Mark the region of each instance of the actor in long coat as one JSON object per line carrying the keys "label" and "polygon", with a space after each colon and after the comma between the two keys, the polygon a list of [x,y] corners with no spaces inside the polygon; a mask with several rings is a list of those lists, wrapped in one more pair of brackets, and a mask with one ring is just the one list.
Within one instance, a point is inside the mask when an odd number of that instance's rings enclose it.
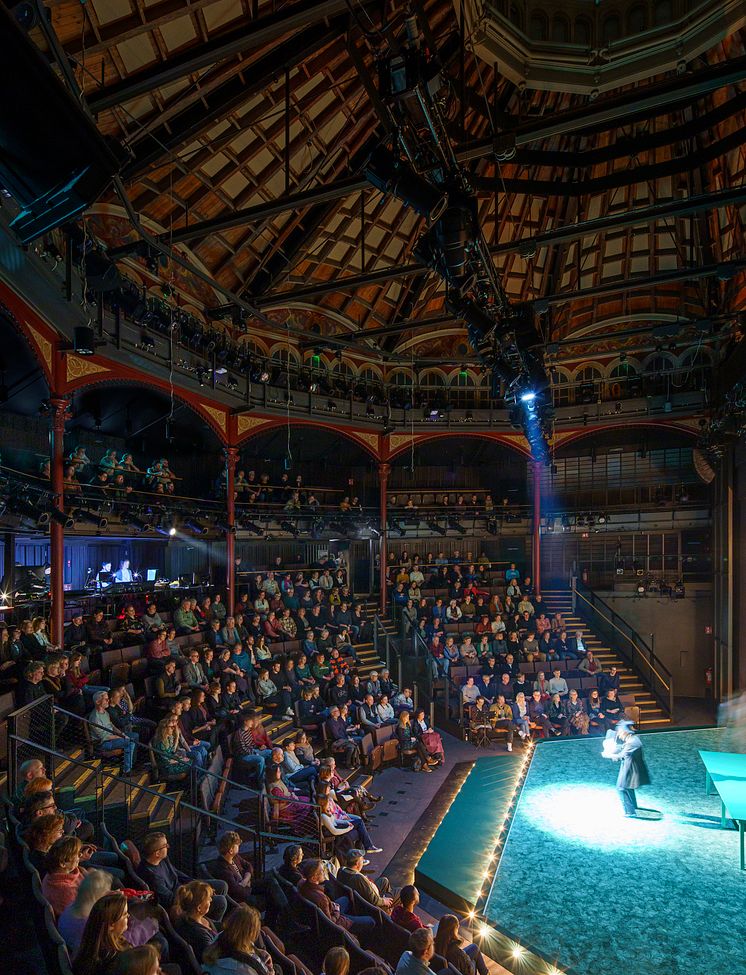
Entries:
{"label": "actor in long coat", "polygon": [[642,786],[649,785],[651,780],[648,768],[644,759],[642,741],[635,732],[633,722],[623,720],[618,722],[616,736],[619,749],[613,759],[621,762],[616,786],[623,805],[625,816],[632,818],[637,816],[637,803],[635,790]]}

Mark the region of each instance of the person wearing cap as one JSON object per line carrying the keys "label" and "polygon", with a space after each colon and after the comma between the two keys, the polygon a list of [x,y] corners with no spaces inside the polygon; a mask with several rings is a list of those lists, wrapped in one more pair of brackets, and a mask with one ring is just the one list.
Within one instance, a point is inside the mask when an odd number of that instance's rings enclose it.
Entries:
{"label": "person wearing cap", "polygon": [[365,856],[363,850],[353,848],[348,851],[345,858],[345,865],[338,872],[337,879],[343,884],[357,892],[365,901],[389,913],[393,905],[395,899],[391,894],[391,887],[388,878],[380,877],[373,883],[362,871],[365,861]]}
{"label": "person wearing cap", "polygon": [[76,609],[72,618],[72,622],[64,629],[64,650],[79,649],[86,641],[86,628],[83,619],[83,613]]}
{"label": "person wearing cap", "polygon": [[625,816],[629,818],[637,818],[637,807],[636,788],[651,784],[651,778],[644,758],[642,742],[635,729],[634,723],[627,719],[622,719],[617,724],[615,737],[616,751],[609,757],[621,763],[616,785],[623,807]]}

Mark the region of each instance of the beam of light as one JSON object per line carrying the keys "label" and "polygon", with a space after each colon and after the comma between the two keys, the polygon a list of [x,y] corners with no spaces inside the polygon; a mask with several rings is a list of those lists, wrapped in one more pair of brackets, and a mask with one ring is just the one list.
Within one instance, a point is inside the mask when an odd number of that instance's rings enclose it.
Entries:
{"label": "beam of light", "polygon": [[663,826],[657,816],[654,820],[625,818],[620,800],[613,786],[566,783],[532,791],[524,791],[521,802],[523,815],[532,828],[551,835],[560,841],[583,845],[591,849],[621,848],[638,850],[642,847],[655,848],[671,847],[677,845],[676,830]]}
{"label": "beam of light", "polygon": [[530,403],[534,401],[536,397],[536,393],[533,391],[526,391],[520,395],[521,402],[526,403]]}

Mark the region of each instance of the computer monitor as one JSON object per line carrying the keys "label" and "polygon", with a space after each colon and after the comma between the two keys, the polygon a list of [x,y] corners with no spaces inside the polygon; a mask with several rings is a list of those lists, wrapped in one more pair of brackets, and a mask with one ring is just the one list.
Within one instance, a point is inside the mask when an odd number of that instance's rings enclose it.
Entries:
{"label": "computer monitor", "polygon": [[146,582],[155,582],[157,578],[157,569],[153,568],[148,568],[146,571]]}

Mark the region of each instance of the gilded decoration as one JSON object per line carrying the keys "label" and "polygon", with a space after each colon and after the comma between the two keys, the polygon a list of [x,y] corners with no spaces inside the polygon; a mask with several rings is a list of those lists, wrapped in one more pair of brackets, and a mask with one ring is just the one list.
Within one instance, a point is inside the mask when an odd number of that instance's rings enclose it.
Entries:
{"label": "gilded decoration", "polygon": [[68,383],[89,376],[110,371],[109,367],[105,366],[94,360],[69,353],[66,357],[66,378]]}

